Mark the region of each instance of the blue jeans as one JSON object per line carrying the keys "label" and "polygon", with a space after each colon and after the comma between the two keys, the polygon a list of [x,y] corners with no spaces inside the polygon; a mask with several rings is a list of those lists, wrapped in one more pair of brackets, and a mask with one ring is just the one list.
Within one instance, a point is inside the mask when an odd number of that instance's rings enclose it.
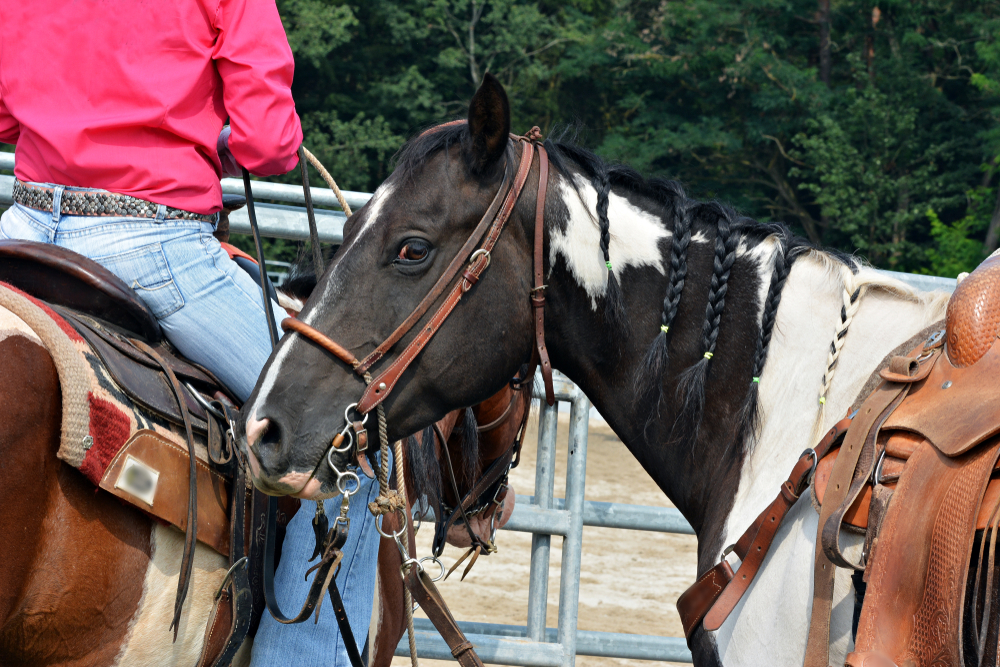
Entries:
{"label": "blue jeans", "polygon": [[[358,492],[351,496],[349,513],[350,525],[343,558],[336,579],[359,651],[364,652],[372,610],[380,538],[367,505],[378,496],[378,483],[361,475],[362,484]],[[327,595],[322,601],[319,623],[314,625],[312,619],[294,626],[282,626],[266,612],[261,621],[253,647],[251,667],[350,667],[350,662],[340,635],[330,600]],[[303,577],[303,565],[312,554],[314,547],[311,522],[315,512],[315,503],[305,501],[288,526],[288,533],[309,534],[310,538],[290,544],[286,536],[275,578],[276,597],[283,612],[287,615],[297,614],[312,583]],[[331,523],[340,514],[340,496],[325,501],[324,508]]]}
{"label": "blue jeans", "polygon": [[[14,204],[0,219],[0,238],[21,239],[55,244],[95,260],[132,287],[157,318],[166,337],[186,357],[208,368],[243,402],[248,398],[271,351],[271,347],[259,287],[250,276],[236,265],[213,235],[215,224],[196,221],[109,217],[62,216]],[[275,313],[284,312],[274,303]]]}
{"label": "blue jeans", "polygon": [[[216,225],[195,221],[161,219],[146,218],[65,216],[15,205],[0,216],[0,239],[19,239],[50,243],[75,251],[97,261],[132,287],[156,316],[166,337],[182,354],[212,371],[242,402],[248,398],[271,351],[259,286],[233,262],[212,234]],[[376,574],[379,537],[366,506],[377,494],[377,484],[362,476],[362,486],[352,499],[349,537],[337,580],[358,642],[363,646],[370,618]],[[290,655],[300,656],[303,664],[329,665],[332,649],[336,646],[336,664],[349,664],[328,598],[318,627],[310,622],[283,628],[265,613],[254,648],[253,665],[288,665]],[[300,605],[304,595],[304,576],[314,544],[311,522],[314,506],[306,501],[288,527],[275,583],[283,609]],[[331,518],[339,515],[339,500],[325,505]],[[283,312],[273,303],[275,314]]]}

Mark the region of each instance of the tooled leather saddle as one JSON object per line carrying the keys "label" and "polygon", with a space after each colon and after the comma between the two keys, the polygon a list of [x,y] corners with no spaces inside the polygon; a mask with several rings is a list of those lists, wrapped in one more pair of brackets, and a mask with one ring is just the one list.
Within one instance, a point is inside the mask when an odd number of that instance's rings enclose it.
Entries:
{"label": "tooled leather saddle", "polygon": [[[196,481],[197,499],[196,539],[228,557],[231,569],[209,618],[199,667],[227,667],[248,634],[254,633],[264,607],[262,570],[267,497],[254,489],[237,463],[228,433],[239,406],[231,394],[209,371],[182,357],[164,338],[154,314],[123,281],[96,262],[64,248],[30,241],[0,240],[0,279],[47,303],[86,340],[120,390],[152,414],[172,424],[182,427],[186,416],[195,435],[207,445],[208,461],[199,460],[192,478],[189,452],[148,429],[141,429],[128,440],[110,464],[99,486],[157,518],[187,530],[189,485]],[[154,499],[120,482],[127,460],[134,459],[158,473]],[[291,498],[282,508],[277,538],[280,542],[285,525],[299,505]]]}
{"label": "tooled leather saddle", "polygon": [[[849,667],[928,666],[997,664],[1000,615],[1000,562],[995,559],[1000,511],[1000,274],[1000,257],[988,260],[959,285],[949,303],[945,330],[938,330],[906,357],[894,357],[881,373],[883,384],[864,401],[839,450],[829,453],[818,466],[813,490],[822,506],[817,561],[856,569],[855,586],[864,599],[856,623],[855,649],[845,660]],[[864,562],[854,563],[844,556],[837,541],[842,526],[865,532]],[[828,656],[807,654],[806,664],[828,664]],[[813,626],[808,651],[817,650]],[[817,575],[817,592],[827,584]]]}

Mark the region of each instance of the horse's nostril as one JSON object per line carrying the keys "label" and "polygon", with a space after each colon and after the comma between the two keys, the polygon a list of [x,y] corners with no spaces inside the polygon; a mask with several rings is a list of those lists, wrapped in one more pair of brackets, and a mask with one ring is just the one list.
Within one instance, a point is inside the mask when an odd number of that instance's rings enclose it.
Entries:
{"label": "horse's nostril", "polygon": [[260,435],[256,449],[262,456],[266,450],[277,451],[281,441],[281,429],[278,423],[265,419],[266,427]]}
{"label": "horse's nostril", "polygon": [[246,440],[248,446],[252,446],[256,443],[258,439],[263,437],[269,429],[270,425],[270,420],[266,418],[257,421],[255,413],[248,418],[246,425]]}

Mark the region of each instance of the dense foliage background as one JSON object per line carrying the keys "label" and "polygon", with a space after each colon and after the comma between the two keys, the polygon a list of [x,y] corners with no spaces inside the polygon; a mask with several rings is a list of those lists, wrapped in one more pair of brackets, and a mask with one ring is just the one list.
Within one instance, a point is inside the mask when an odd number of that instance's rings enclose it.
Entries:
{"label": "dense foliage background", "polygon": [[546,134],[568,128],[580,134],[578,140],[608,158],[627,162],[645,172],[680,179],[694,197],[726,199],[759,220],[782,220],[815,242],[858,253],[879,267],[952,276],[971,268],[996,247],[1000,228],[1000,123],[1000,2],[925,0],[490,0],[277,0],[297,62],[294,91],[309,145],[346,189],[371,190],[392,171],[391,157],[409,135],[429,124],[462,115],[484,72],[493,72],[509,87],[516,132],[538,123]]}

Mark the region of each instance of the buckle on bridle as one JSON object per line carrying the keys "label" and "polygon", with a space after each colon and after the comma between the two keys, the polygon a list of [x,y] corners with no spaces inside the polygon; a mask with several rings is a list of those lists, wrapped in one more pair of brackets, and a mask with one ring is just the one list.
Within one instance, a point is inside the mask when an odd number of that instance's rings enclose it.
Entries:
{"label": "buckle on bridle", "polygon": [[491,259],[491,255],[490,251],[483,248],[480,248],[474,252],[471,256],[469,260],[469,265],[474,264],[480,256],[486,256],[486,264],[484,269],[490,265]]}

